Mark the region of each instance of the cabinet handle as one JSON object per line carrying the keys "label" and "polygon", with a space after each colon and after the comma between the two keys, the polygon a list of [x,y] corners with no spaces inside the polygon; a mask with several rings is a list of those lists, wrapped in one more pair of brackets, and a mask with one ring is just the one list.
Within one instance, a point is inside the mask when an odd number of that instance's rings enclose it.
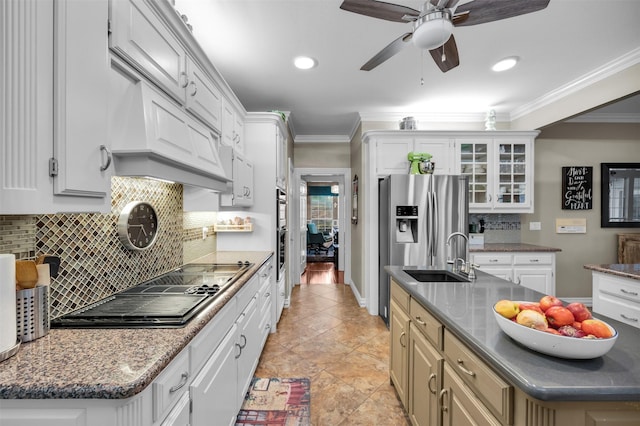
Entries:
{"label": "cabinet handle", "polygon": [[446,389],[442,389],[439,395],[439,403],[442,412],[446,412],[448,411],[448,407],[444,404],[444,396],[448,394],[448,390]]}
{"label": "cabinet handle", "polygon": [[434,373],[432,373],[429,377],[427,384],[429,392],[435,395],[436,394],[436,390],[432,389],[432,385],[431,387],[432,381],[436,379],[436,374]]}
{"label": "cabinet handle", "polygon": [[242,341],[244,341],[242,345],[240,345],[240,349],[244,349],[246,347],[247,341],[246,336],[243,334],[242,333],[240,337],[244,340]]}
{"label": "cabinet handle", "polygon": [[183,372],[181,376],[181,379],[179,383],[169,389],[169,393],[174,393],[180,389],[185,386],[189,377],[189,373],[187,372]]}
{"label": "cabinet handle", "polygon": [[268,293],[265,293],[264,297],[266,298],[270,297],[270,292],[266,292]]}
{"label": "cabinet handle", "polygon": [[498,261],[498,259],[489,259],[489,262],[492,263],[497,263]]}
{"label": "cabinet handle", "polygon": [[516,276],[516,281],[514,283],[518,285],[520,285],[521,284],[520,277],[519,275],[517,278]]}
{"label": "cabinet handle", "polygon": [[423,326],[426,326],[427,325],[426,322],[422,321],[420,316],[416,316],[415,319],[415,321],[419,324]]}
{"label": "cabinet handle", "polygon": [[236,356],[235,354],[235,359],[238,359],[241,355],[242,351],[242,347],[237,343],[235,345],[239,350],[238,354]]}
{"label": "cabinet handle", "polygon": [[100,145],[100,151],[106,153],[106,162],[101,165],[100,170],[101,171],[106,171],[109,167],[112,161],[112,154],[110,150],[104,145]]}
{"label": "cabinet handle", "polygon": [[640,320],[637,318],[627,317],[626,315],[622,314],[620,314],[621,317],[626,320],[634,322],[638,322]]}
{"label": "cabinet handle", "polygon": [[629,291],[624,289],[620,289],[620,291],[624,294],[632,296],[638,296],[638,293],[636,292]]}
{"label": "cabinet handle", "polygon": [[195,81],[192,81],[188,84],[193,87],[192,93],[189,95],[194,96],[195,96],[197,92],[197,88],[196,83]]}
{"label": "cabinet handle", "polygon": [[189,83],[189,79],[186,72],[181,72],[180,75],[181,82],[180,84],[182,88],[186,88],[187,87]]}
{"label": "cabinet handle", "polygon": [[538,263],[539,261],[539,259],[529,259],[529,262],[534,263]]}
{"label": "cabinet handle", "polygon": [[464,361],[460,359],[457,359],[458,368],[463,372],[468,375],[472,377],[475,377],[476,373],[464,367]]}
{"label": "cabinet handle", "polygon": [[402,332],[399,338],[399,341],[402,347],[406,347],[406,345],[407,344],[403,343],[403,337],[405,337],[406,333],[404,332]]}
{"label": "cabinet handle", "polygon": [[492,195],[490,194],[488,194],[488,198],[489,202],[492,202]]}

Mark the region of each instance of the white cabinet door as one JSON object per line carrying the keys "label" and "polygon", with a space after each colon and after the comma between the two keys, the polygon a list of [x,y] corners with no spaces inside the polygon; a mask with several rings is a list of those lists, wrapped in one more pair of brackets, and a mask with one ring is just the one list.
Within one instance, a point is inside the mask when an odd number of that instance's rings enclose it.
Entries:
{"label": "white cabinet door", "polygon": [[527,268],[514,266],[513,273],[514,278],[513,281],[514,283],[537,291],[546,294],[554,295],[554,293],[551,286],[553,275],[551,268],[540,267],[534,268]]}
{"label": "white cabinet door", "polygon": [[432,155],[432,160],[435,164],[435,173],[444,174],[449,174],[453,173],[453,162],[452,143],[450,139],[446,138],[416,138],[414,142],[413,151],[421,153],[427,153]]}
{"label": "white cabinet door", "polygon": [[525,139],[494,139],[494,169],[493,176],[495,177],[492,191],[494,195],[493,210],[498,211],[528,213],[533,212],[533,189],[533,157],[532,153],[533,147],[531,140]]}
{"label": "white cabinet door", "polygon": [[286,167],[287,163],[286,152],[286,145],[287,141],[285,136],[281,130],[279,126],[275,127],[276,135],[276,186],[279,188],[284,190],[286,187]]}
{"label": "white cabinet door", "polygon": [[191,425],[201,425],[210,424],[214,419],[216,424],[225,425],[234,425],[239,407],[238,402],[238,380],[236,364],[236,357],[240,350],[236,347],[237,326],[234,324],[216,350],[190,385],[190,391],[192,403]]}
{"label": "white cabinet door", "polygon": [[188,83],[186,87],[186,109],[199,118],[215,130],[220,131],[222,123],[222,96],[220,91],[202,69],[196,64],[194,60],[187,56],[187,63]]}
{"label": "white cabinet door", "polygon": [[249,162],[245,157],[236,151],[233,147],[227,146],[221,146],[219,150],[221,160],[227,177],[234,180],[226,190],[220,194],[220,205],[226,207],[240,206],[245,207],[252,206],[254,202],[254,168],[253,163]]}
{"label": "white cabinet door", "polygon": [[460,139],[456,141],[457,173],[468,177],[469,185],[469,206],[470,210],[477,210],[481,209],[491,210],[494,196],[493,194],[492,153],[492,139],[473,138],[468,140]]}
{"label": "white cabinet door", "polygon": [[185,86],[187,82],[186,67],[186,52],[181,44],[151,9],[144,0],[120,0],[109,2],[111,9],[111,29],[110,48],[137,68],[145,76],[160,86],[171,96],[182,104],[185,104]]}
{"label": "white cabinet door", "polygon": [[176,404],[171,411],[166,417],[161,424],[161,426],[188,426],[190,421],[190,405],[191,401],[190,397],[189,392],[184,392],[182,396]]}
{"label": "white cabinet door", "polygon": [[397,174],[408,174],[410,167],[407,156],[413,149],[413,140],[406,138],[388,138],[376,140],[376,172],[378,176],[382,175]]}
{"label": "white cabinet door", "polygon": [[237,360],[238,381],[237,404],[241,407],[245,394],[249,387],[254,372],[257,365],[262,347],[260,345],[261,341],[259,329],[260,319],[257,307],[257,297],[254,297],[239,317],[237,322],[238,330],[237,345],[240,351]]}
{"label": "white cabinet door", "polygon": [[222,143],[227,146],[232,147],[238,152],[245,155],[244,136],[244,121],[242,116],[236,109],[230,101],[225,98],[223,101],[222,114]]}
{"label": "white cabinet door", "polygon": [[108,83],[110,69],[107,42],[108,3],[104,2],[74,0],[55,2],[55,35],[54,112],[54,158],[57,164],[54,180],[54,194],[104,198],[109,198],[110,193],[111,161],[108,145]]}

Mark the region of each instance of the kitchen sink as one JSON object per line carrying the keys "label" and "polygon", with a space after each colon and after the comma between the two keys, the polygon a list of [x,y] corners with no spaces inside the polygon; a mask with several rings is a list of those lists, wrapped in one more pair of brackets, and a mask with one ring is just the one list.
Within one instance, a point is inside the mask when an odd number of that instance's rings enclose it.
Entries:
{"label": "kitchen sink", "polygon": [[416,280],[420,282],[470,282],[467,278],[447,270],[430,270],[407,269],[402,270]]}

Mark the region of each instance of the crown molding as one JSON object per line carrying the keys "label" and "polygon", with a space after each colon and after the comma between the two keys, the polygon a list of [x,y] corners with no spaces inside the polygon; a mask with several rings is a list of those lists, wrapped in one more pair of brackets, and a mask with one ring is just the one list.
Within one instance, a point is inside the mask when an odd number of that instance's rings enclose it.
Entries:
{"label": "crown molding", "polygon": [[529,103],[515,109],[511,112],[509,121],[513,121],[529,114],[577,92],[629,68],[640,63],[640,48],[637,48],[624,55],[558,88]]}

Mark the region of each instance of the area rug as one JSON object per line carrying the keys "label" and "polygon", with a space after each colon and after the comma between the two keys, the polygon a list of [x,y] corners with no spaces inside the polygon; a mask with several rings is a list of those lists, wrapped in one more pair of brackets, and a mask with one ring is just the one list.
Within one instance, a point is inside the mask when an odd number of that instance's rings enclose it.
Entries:
{"label": "area rug", "polygon": [[306,378],[260,378],[254,377],[249,388],[242,407],[237,417],[236,426],[250,425],[275,426],[310,426],[310,380]]}

